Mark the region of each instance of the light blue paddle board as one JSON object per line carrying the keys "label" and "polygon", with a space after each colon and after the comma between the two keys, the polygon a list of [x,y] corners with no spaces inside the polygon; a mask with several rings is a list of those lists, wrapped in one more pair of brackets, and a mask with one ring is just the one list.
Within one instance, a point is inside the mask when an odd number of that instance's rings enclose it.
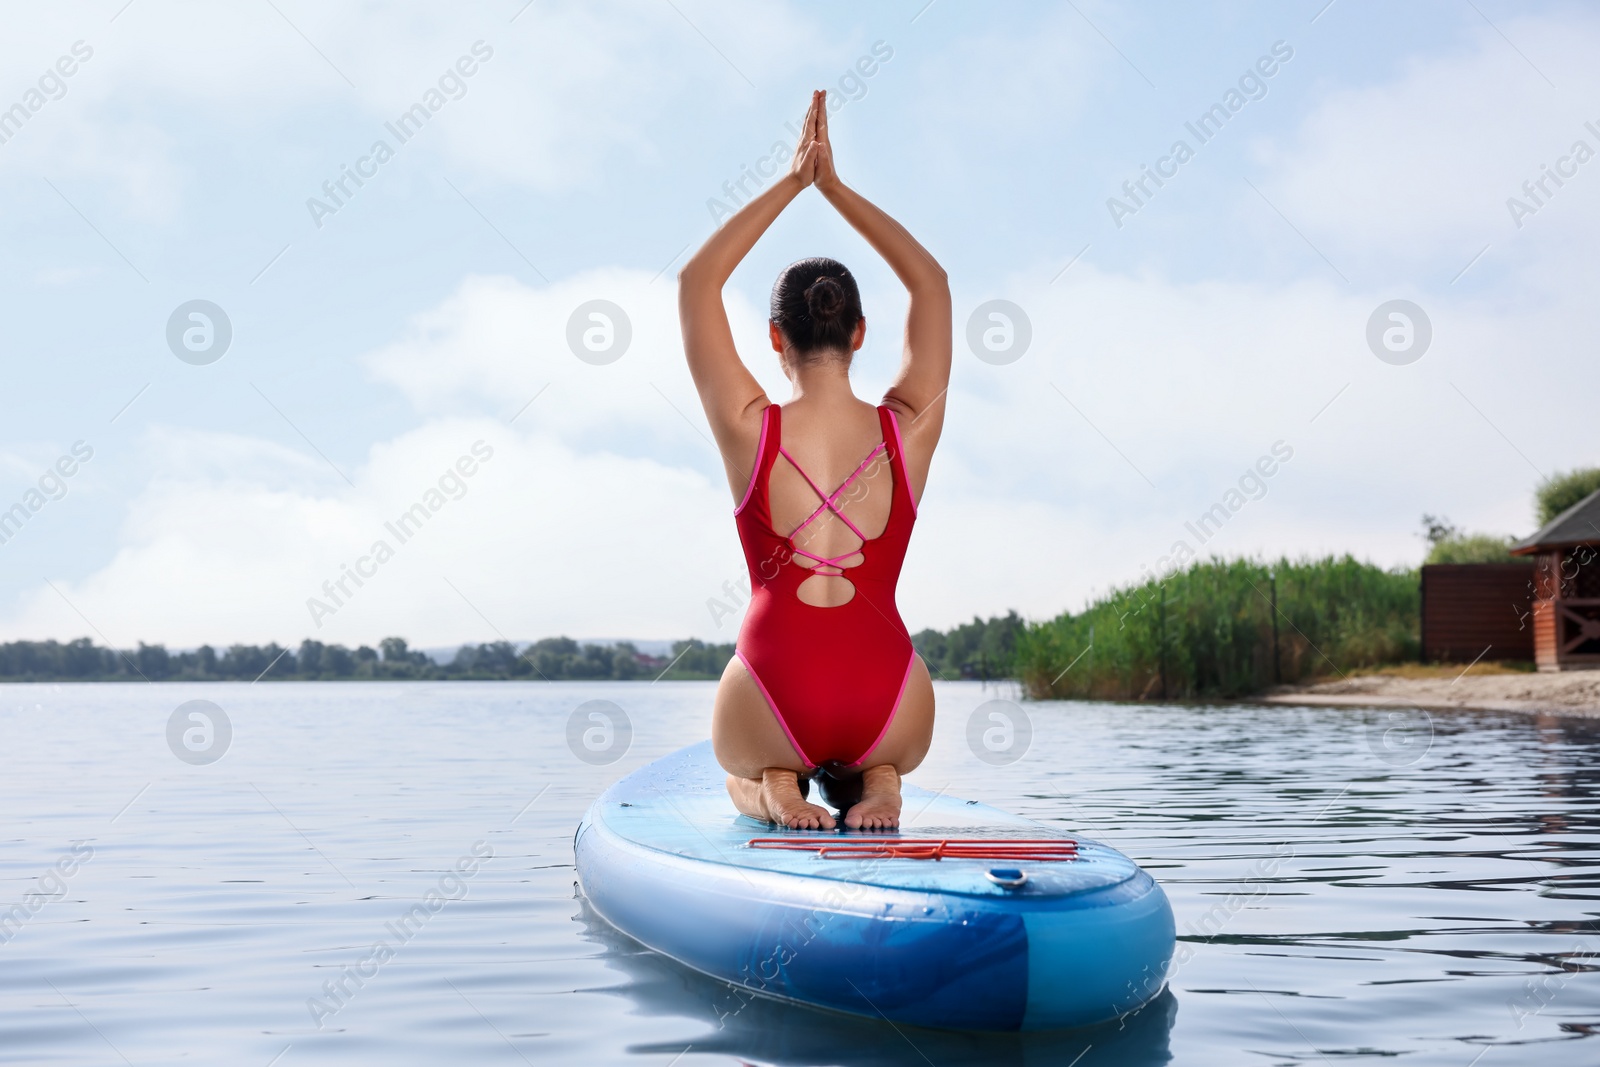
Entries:
{"label": "light blue paddle board", "polygon": [[[1164,893],[1150,875],[1113,848],[991,807],[906,786],[900,834],[780,830],[734,811],[708,741],[673,753],[620,780],[595,801],[576,832],[575,851],[580,887],[597,914],[644,945],[750,994],[922,1026],[980,1030],[1041,1030],[1090,1025],[1135,1011],[1161,992],[1175,945],[1174,917]],[[815,852],[751,848],[751,839],[776,837],[843,845],[898,837],[949,839],[1056,839],[1077,841],[1077,858],[1061,861],[990,859],[823,858]]]}

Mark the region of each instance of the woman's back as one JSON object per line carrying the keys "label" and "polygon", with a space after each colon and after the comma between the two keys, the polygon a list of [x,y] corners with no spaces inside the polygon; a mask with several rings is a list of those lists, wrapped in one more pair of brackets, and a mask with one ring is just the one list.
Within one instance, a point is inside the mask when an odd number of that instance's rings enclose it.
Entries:
{"label": "woman's back", "polygon": [[[848,602],[854,593],[848,579],[834,573],[861,563],[863,542],[881,536],[889,520],[893,495],[888,450],[896,447],[894,440],[884,441],[876,407],[849,395],[833,397],[801,397],[782,406],[782,453],[770,471],[768,489],[773,525],[780,534],[792,537],[797,554],[794,563],[818,571],[799,588],[800,599],[817,607],[833,607]],[[834,509],[822,506],[822,495],[841,489]],[[839,569],[822,564],[817,558],[839,560]]]}

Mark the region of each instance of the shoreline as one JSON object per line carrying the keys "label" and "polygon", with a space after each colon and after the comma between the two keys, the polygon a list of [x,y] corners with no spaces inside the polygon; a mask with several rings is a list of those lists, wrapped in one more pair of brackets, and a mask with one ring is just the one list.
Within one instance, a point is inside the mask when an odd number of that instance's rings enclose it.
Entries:
{"label": "shoreline", "polygon": [[1417,707],[1429,710],[1506,712],[1590,719],[1600,718],[1600,670],[1557,672],[1515,672],[1484,674],[1463,674],[1453,679],[1404,677],[1381,674],[1361,675],[1312,685],[1278,687],[1253,699],[1264,704],[1339,707]]}

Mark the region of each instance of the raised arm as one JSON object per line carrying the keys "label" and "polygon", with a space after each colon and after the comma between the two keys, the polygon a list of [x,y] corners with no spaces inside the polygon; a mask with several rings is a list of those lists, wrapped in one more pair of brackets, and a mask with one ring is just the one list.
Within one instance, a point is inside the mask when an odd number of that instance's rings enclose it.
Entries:
{"label": "raised arm", "polygon": [[952,360],[952,309],[946,272],[928,251],[890,216],[839,180],[835,170],[824,105],[818,113],[818,149],[814,180],[819,191],[886,261],[909,292],[909,304],[900,370],[883,401],[900,415],[918,493],[941,431]]}
{"label": "raised arm", "polygon": [[722,298],[722,289],[736,267],[786,206],[813,180],[817,154],[816,137],[822,101],[815,92],[789,172],[730,217],[688,261],[679,273],[679,315],[687,362],[724,462],[735,498],[742,498],[750,473],[748,464],[757,446],[762,412],[769,399],[737,353]]}

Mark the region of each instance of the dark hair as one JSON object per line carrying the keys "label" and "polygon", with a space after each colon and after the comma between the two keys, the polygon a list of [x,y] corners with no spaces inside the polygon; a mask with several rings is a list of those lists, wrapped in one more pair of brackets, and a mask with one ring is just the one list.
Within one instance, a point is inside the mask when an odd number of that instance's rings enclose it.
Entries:
{"label": "dark hair", "polygon": [[770,303],[770,318],[801,358],[829,350],[838,350],[848,357],[851,353],[851,338],[863,315],[858,285],[848,269],[836,260],[824,257],[812,257],[795,262],[782,271],[773,287]]}

